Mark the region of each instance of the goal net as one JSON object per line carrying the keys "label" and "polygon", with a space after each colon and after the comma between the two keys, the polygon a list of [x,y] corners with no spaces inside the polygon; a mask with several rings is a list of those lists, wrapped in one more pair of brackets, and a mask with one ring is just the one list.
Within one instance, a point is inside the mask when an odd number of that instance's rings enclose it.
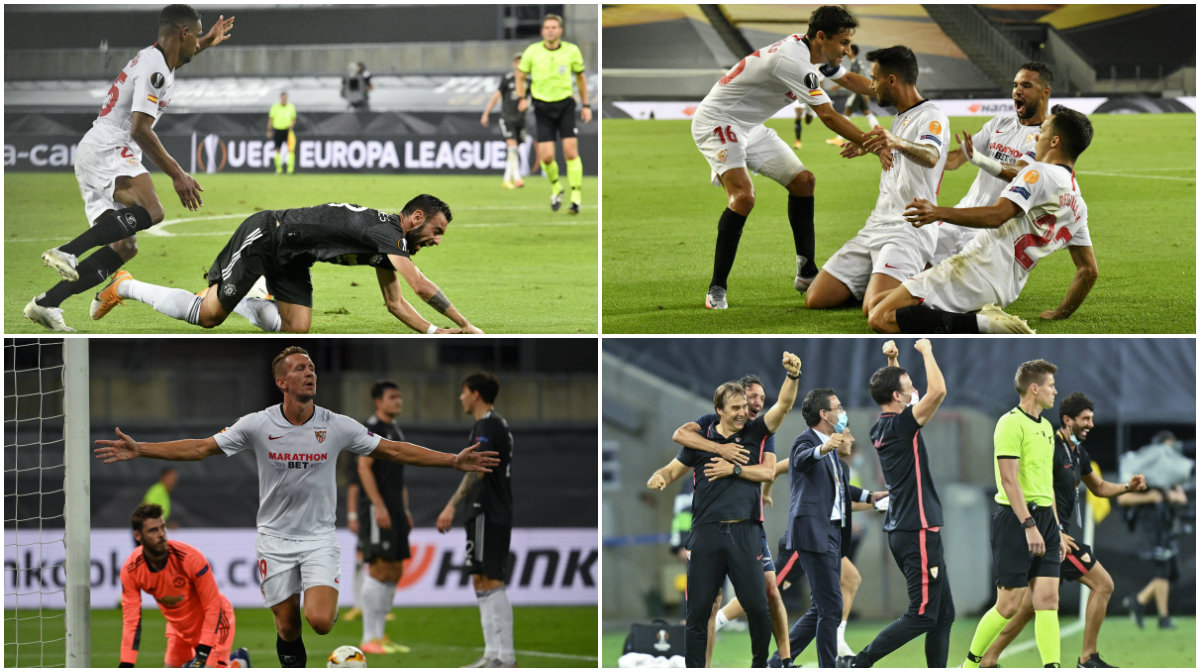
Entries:
{"label": "goal net", "polygon": [[90,660],[89,614],[90,610],[90,467],[87,339],[5,339],[4,422],[4,667],[88,667]]}

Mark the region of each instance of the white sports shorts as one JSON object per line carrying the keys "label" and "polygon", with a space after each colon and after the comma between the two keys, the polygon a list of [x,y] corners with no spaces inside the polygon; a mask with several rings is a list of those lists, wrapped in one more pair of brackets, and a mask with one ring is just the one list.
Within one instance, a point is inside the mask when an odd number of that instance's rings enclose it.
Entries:
{"label": "white sports shorts", "polygon": [[964,313],[977,311],[986,304],[993,303],[1003,307],[1017,298],[1002,296],[998,284],[992,281],[980,268],[978,264],[965,255],[958,254],[901,283],[913,297],[921,299],[925,305],[952,312]]}
{"label": "white sports shorts", "polygon": [[939,223],[937,227],[938,233],[936,247],[932,263],[936,265],[962,251],[965,247],[981,230],[951,224]]}
{"label": "white sports shorts", "polygon": [[856,299],[862,300],[871,275],[877,273],[887,275],[903,281],[921,272],[932,255],[936,244],[936,230],[917,229],[902,220],[883,227],[871,225],[875,223],[869,218],[866,226],[823,264],[822,268],[849,288]]}
{"label": "white sports shorts", "polygon": [[121,176],[135,177],[149,172],[142,164],[142,151],[135,143],[113,147],[99,147],[84,140],[76,148],[74,169],[83,200],[88,221],[90,227],[100,215],[109,210],[123,209],[125,205],[115,201],[113,197],[117,178]]}
{"label": "white sports shorts", "polygon": [[265,606],[272,607],[313,586],[329,586],[340,590],[340,546],[335,537],[317,540],[291,540],[259,533],[256,545],[258,576]]}
{"label": "white sports shorts", "polygon": [[[767,177],[786,187],[805,167],[791,147],[777,135],[775,131],[762,124],[746,129],[723,122],[695,117],[692,124],[693,140],[711,168],[710,180],[713,185],[721,186],[719,175],[733,168],[743,167]],[[734,139],[730,138],[730,129]]]}

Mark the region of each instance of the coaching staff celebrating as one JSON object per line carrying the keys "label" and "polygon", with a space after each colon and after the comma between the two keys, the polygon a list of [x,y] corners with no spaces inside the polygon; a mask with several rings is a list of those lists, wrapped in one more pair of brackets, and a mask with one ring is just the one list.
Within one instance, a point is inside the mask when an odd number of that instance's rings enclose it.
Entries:
{"label": "coaching staff celebrating", "polygon": [[752,667],[765,667],[771,638],[771,626],[760,561],[757,557],[762,545],[762,512],[761,483],[774,479],[775,453],[766,451],[766,439],[775,433],[794,403],[797,393],[801,362],[795,354],[784,352],[782,362],[787,374],[775,404],[766,412],[747,423],[748,404],[744,388],[733,382],[723,383],[714,393],[714,406],[718,419],[702,429],[703,438],[715,443],[736,443],[751,449],[747,466],[736,465],[710,452],[704,452],[684,446],[675,461],[694,469],[693,519],[689,546],[691,553],[687,576],[686,661],[688,667],[704,667],[708,625],[714,602],[727,575],[749,619],[752,653]]}
{"label": "coaching staff celebrating", "polygon": [[569,213],[578,214],[580,209],[583,166],[578,151],[577,130],[575,123],[575,101],[572,95],[572,76],[578,86],[581,104],[580,119],[589,124],[593,116],[590,109],[582,53],[576,45],[562,40],[563,30],[563,18],[555,14],[548,14],[543,18],[542,31],[543,41],[533,44],[526,49],[518,66],[515,89],[519,111],[523,114],[529,105],[525,95],[526,76],[532,76],[531,90],[535,110],[537,155],[552,190],[550,201],[552,210],[557,211],[561,208],[563,188],[559,180],[559,170],[555,158],[555,141],[561,136],[563,153],[566,164],[568,183],[571,188]]}
{"label": "coaching staff celebrating", "polygon": [[1063,558],[1060,525],[1055,508],[1053,483],[1054,431],[1050,420],[1041,417],[1042,411],[1053,407],[1056,394],[1054,375],[1057,366],[1039,359],[1022,363],[1014,380],[1020,397],[1019,405],[998,420],[994,433],[995,471],[998,492],[994,498],[1001,507],[992,517],[991,540],[998,596],[995,606],[987,611],[979,622],[963,667],[978,668],[981,657],[1006,624],[1017,612],[1026,592],[1032,590],[1037,647],[1044,667],[1059,667],[1061,646],[1057,609],[1060,565]]}
{"label": "coaching staff celebrating", "polygon": [[925,634],[925,655],[928,668],[946,668],[950,633],[955,614],[945,565],[940,530],[943,523],[942,506],[932,479],[927,451],[921,430],[935,414],[946,396],[946,386],[928,339],[920,339],[913,348],[923,356],[927,383],[926,393],[917,403],[909,405],[915,389],[909,374],[897,365],[898,348],[889,340],[882,349],[890,364],[872,374],[869,385],[872,398],[879,404],[881,413],[870,433],[891,497],[883,528],[888,534],[888,543],[896,563],[905,576],[909,601],[906,612],[883,629],[868,646],[855,656],[839,657],[838,667],[868,667],[921,634]]}
{"label": "coaching staff celebrating", "polygon": [[842,527],[849,523],[849,504],[846,500],[848,477],[838,459],[837,450],[854,439],[846,430],[847,416],[834,390],[819,387],[809,392],[803,401],[801,411],[809,429],[796,438],[791,449],[789,466],[791,485],[788,528],[785,543],[789,557],[794,552],[810,584],[812,605],[792,628],[790,636],[792,657],[796,657],[816,636],[819,667],[834,667],[837,653],[837,631],[843,610],[840,581]]}

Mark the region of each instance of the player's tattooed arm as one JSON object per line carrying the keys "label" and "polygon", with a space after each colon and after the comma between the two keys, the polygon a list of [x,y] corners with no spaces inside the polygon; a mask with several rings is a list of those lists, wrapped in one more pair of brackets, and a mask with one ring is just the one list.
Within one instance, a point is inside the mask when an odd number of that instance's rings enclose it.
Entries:
{"label": "player's tattooed arm", "polygon": [[896,150],[919,165],[928,168],[934,167],[939,159],[939,152],[934,146],[925,144],[918,144],[892,134],[889,130],[880,127],[876,127],[865,133],[866,138],[862,145],[869,152],[876,153],[886,150]]}
{"label": "player's tattooed arm", "polygon": [[433,333],[461,333],[461,329],[445,329],[439,328],[431,322],[422,317],[418,311],[404,298],[396,271],[376,268],[377,277],[384,300],[389,312],[407,326],[417,332],[422,333],[430,333],[430,329],[434,329]]}
{"label": "player's tattooed arm", "polygon": [[1055,310],[1044,311],[1039,317],[1049,320],[1065,319],[1074,313],[1082,304],[1098,277],[1098,270],[1092,246],[1073,246],[1068,248],[1077,269],[1061,305]]}
{"label": "player's tattooed arm", "polygon": [[982,229],[998,228],[1010,219],[1022,214],[1022,210],[1013,202],[1002,196],[992,206],[965,208],[954,208],[937,206],[924,199],[915,198],[908,205],[904,213],[905,219],[914,226],[919,227],[941,221],[971,228]]}
{"label": "player's tattooed arm", "polygon": [[424,300],[436,309],[461,327],[461,332],[453,333],[485,333],[472,324],[453,306],[437,286],[422,273],[409,258],[396,255],[389,255],[389,259],[408,285]]}
{"label": "player's tattooed arm", "polygon": [[439,312],[445,314],[449,309],[453,307],[442,291],[439,288],[434,295],[425,299],[428,304]]}
{"label": "player's tattooed arm", "polygon": [[437,518],[436,527],[439,532],[446,533],[451,529],[456,508],[471,492],[482,477],[482,474],[466,473],[456,490]]}

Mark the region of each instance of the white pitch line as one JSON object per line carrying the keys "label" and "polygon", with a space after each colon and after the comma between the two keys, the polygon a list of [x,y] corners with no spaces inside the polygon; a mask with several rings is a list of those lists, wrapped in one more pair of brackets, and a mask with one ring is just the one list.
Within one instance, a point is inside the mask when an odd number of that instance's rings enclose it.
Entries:
{"label": "white pitch line", "polygon": [[[514,653],[519,656],[551,658],[567,660],[595,661],[599,659],[595,656],[590,656],[552,652],[521,650],[515,650]],[[481,647],[469,647],[450,645],[431,644],[418,642],[407,642],[413,649],[417,648],[447,651],[477,652],[481,653],[485,650]]]}
{"label": "white pitch line", "polygon": [[1154,175],[1146,175],[1122,173],[1118,173],[1091,171],[1075,171],[1079,175],[1090,175],[1132,178],[1160,180],[1181,181],[1195,181],[1195,177],[1178,177]]}

